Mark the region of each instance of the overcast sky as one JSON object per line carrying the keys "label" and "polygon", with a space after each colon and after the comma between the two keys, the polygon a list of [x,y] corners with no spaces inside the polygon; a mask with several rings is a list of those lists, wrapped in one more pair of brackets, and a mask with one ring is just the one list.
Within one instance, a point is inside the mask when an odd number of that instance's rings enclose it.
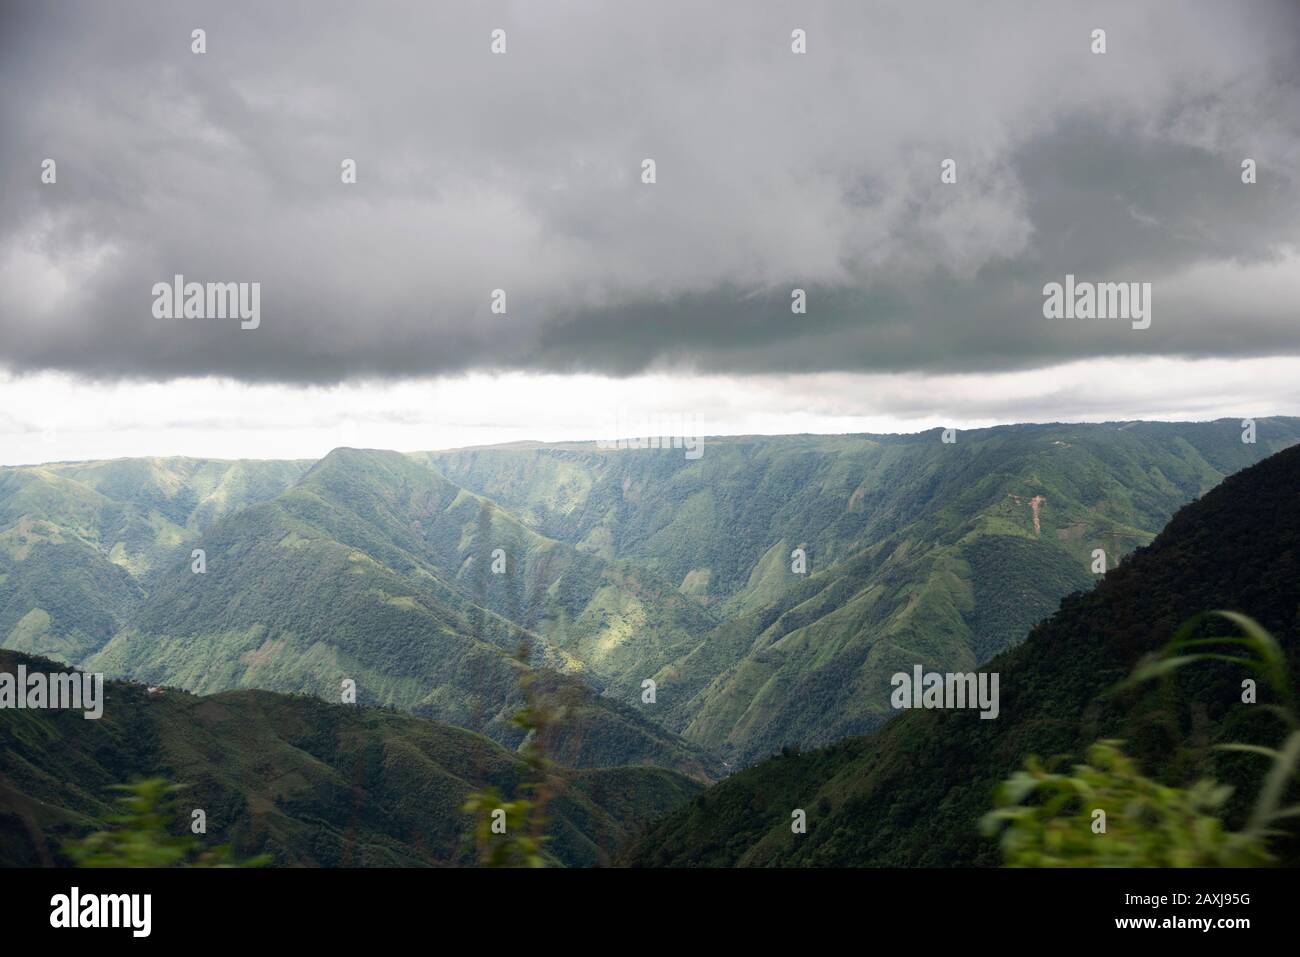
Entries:
{"label": "overcast sky", "polygon": [[[880,431],[1008,421],[1300,413],[1300,3],[944,3],[600,2],[260,3],[0,3],[0,463],[135,454],[318,455],[338,444],[420,448],[521,438],[579,438],[616,419],[690,416],[703,432]],[[1150,329],[1115,320],[1045,320],[1042,288],[1065,278],[1153,284]],[[155,317],[152,287],[180,273],[189,281],[261,283],[260,327],[243,331],[237,321]],[[807,290],[807,315],[790,313],[794,287]],[[493,289],[507,291],[506,315],[489,311]],[[793,29],[806,30],[807,54],[791,53]],[[341,183],[342,160],[356,160],[357,183]],[[1093,29],[1105,29],[1107,53],[1091,53]],[[492,30],[505,30],[506,54],[490,51]],[[42,183],[44,159],[57,161],[57,182]],[[191,52],[194,29],[206,30],[206,53]],[[952,158],[957,182],[940,182],[941,162]],[[1241,182],[1245,158],[1256,161],[1257,182]],[[656,161],[656,183],[641,182],[645,158]]]}

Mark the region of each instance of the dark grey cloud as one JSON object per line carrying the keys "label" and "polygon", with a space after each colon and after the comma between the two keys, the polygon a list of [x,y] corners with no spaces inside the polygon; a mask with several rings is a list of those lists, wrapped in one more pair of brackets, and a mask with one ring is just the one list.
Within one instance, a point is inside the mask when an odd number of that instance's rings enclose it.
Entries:
{"label": "dark grey cloud", "polygon": [[[161,377],[213,373],[260,381],[328,381],[510,368],[627,374],[656,367],[738,372],[1012,369],[1112,355],[1254,356],[1300,354],[1300,8],[1293,3],[994,4],[596,3],[5,3],[0,40],[0,365],[13,370],[62,369],[97,377]],[[1153,326],[1043,320],[1041,286],[1069,272],[1085,279],[1154,283]],[[262,328],[242,332],[234,322],[154,319],[150,288],[178,272],[195,281],[260,281]],[[789,290],[808,290],[809,315],[790,315]],[[490,290],[507,290],[508,316],[489,313]],[[789,53],[792,28],[808,30],[808,55]],[[58,184],[39,183],[42,158],[58,160]],[[1258,184],[1240,184],[1241,158],[1258,161]],[[939,163],[957,159],[958,184],[939,184]],[[642,158],[657,160],[658,184],[639,183]],[[507,30],[508,54],[489,53],[489,32]],[[1107,30],[1108,53],[1089,53],[1091,29]],[[344,157],[358,161],[358,184],[339,183]],[[190,53],[192,29],[207,30],[208,53]]]}

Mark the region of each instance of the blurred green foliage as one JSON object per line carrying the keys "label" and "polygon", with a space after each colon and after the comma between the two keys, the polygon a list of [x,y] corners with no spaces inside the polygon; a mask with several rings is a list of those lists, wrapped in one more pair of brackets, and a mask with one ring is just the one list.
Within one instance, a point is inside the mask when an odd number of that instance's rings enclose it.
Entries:
{"label": "blurred green foliage", "polygon": [[1296,714],[1283,651],[1277,641],[1253,619],[1235,612],[1212,612],[1238,626],[1242,635],[1195,637],[1206,616],[1197,616],[1183,625],[1160,654],[1138,666],[1125,687],[1160,678],[1195,662],[1216,661],[1239,665],[1266,683],[1280,703],[1259,705],[1284,723],[1288,732],[1281,749],[1241,743],[1220,744],[1218,749],[1257,755],[1271,761],[1245,828],[1230,831],[1222,818],[1233,788],[1204,778],[1186,788],[1165,786],[1142,776],[1116,740],[1100,740],[1088,750],[1088,763],[1074,766],[1072,774],[1051,773],[1036,757],[1029,757],[1024,768],[999,785],[995,795],[996,808],[981,820],[982,831],[990,837],[1000,832],[1004,863],[1014,867],[1150,867],[1261,866],[1274,862],[1267,842],[1282,833],[1273,826],[1282,819],[1300,815],[1300,805],[1281,809],[1282,798],[1295,778],[1300,750],[1300,721]]}
{"label": "blurred green foliage", "polygon": [[172,830],[179,814],[176,797],[186,787],[167,783],[165,779],[156,777],[113,787],[122,793],[117,801],[121,811],[107,819],[114,826],[69,843],[64,850],[80,867],[93,868],[116,867],[146,868],[187,867],[260,867],[270,858],[264,854],[240,863],[233,860],[229,846],[205,848],[193,834],[177,835]]}
{"label": "blurred green foliage", "polygon": [[531,658],[531,647],[526,641],[521,643],[514,656],[521,665],[519,683],[525,704],[512,718],[514,724],[525,732],[525,738],[519,750],[527,765],[531,779],[519,785],[520,796],[511,801],[504,800],[496,787],[471,792],[462,809],[475,817],[473,836],[479,865],[490,867],[543,867],[555,862],[544,853],[547,837],[547,806],[562,787],[562,780],[548,754],[548,740],[568,711],[562,700],[545,692],[536,672],[526,666]]}
{"label": "blurred green foliage", "polygon": [[1088,763],[1075,766],[1070,774],[1052,773],[1031,756],[1025,767],[999,786],[995,799],[997,807],[983,819],[983,831],[991,837],[1006,825],[1001,841],[1005,864],[1014,867],[1181,867],[1252,866],[1270,863],[1271,858],[1261,837],[1253,833],[1228,831],[1218,815],[1233,789],[1204,779],[1189,788],[1167,787],[1142,776],[1133,761],[1124,755],[1118,741],[1104,740],[1089,748]]}

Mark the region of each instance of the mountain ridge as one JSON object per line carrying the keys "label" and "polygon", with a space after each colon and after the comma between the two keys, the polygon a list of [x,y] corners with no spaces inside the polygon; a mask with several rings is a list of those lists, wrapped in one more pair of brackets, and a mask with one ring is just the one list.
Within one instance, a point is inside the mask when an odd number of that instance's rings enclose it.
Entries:
{"label": "mountain ridge", "polygon": [[[1237,422],[1016,425],[958,432],[950,444],[938,430],[896,435],[721,437],[693,461],[677,450],[608,450],[578,443],[537,443],[446,453],[339,448],[314,463],[151,459],[0,469],[0,645],[57,656],[119,675],[211,692],[231,687],[264,687],[336,699],[342,678],[355,679],[361,699],[481,730],[514,747],[517,669],[507,658],[523,639],[532,643],[532,662],[575,696],[585,732],[564,750],[576,760],[622,764],[648,760],[709,778],[792,745],[812,747],[871,730],[892,716],[877,693],[900,662],[922,661],[941,670],[968,669],[1016,643],[1066,595],[1090,587],[1098,548],[1110,563],[1153,537],[1173,512],[1238,468],[1300,439],[1300,419],[1260,418],[1257,445],[1243,443]],[[190,572],[193,548],[206,550],[206,574]],[[793,571],[802,552],[807,574]]]}

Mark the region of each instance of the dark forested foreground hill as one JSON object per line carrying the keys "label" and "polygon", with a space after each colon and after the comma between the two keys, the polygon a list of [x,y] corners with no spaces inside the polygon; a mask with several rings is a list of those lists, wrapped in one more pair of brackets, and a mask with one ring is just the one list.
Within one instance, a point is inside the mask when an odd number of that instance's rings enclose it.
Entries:
{"label": "dark forested foreground hill", "polygon": [[[231,844],[239,860],[267,852],[278,866],[416,866],[472,863],[472,818],[461,810],[468,793],[492,786],[508,797],[532,776],[521,757],[484,736],[417,717],[376,709],[327,704],[311,697],[238,690],[200,697],[173,690],[154,696],[139,684],[108,682],[102,718],[87,721],[78,710],[0,710],[0,866],[39,866],[69,862],[59,851],[65,841],[101,827],[115,809],[113,784],[157,776],[186,785],[172,831],[183,834],[193,808],[205,810],[208,846]],[[566,786],[550,807],[549,850],[560,863],[581,867],[599,864],[652,816],[668,811],[699,791],[700,784],[671,771],[652,767],[611,767],[561,773]],[[62,670],[60,665],[13,652],[0,652],[0,671]]]}
{"label": "dark forested foreground hill", "polygon": [[[995,842],[980,836],[976,822],[991,807],[993,787],[1032,754],[1082,756],[1087,745],[1100,738],[1120,738],[1146,774],[1182,785],[1203,774],[1238,784],[1233,813],[1238,815],[1263,763],[1257,756],[1210,751],[1211,744],[1224,740],[1276,744],[1280,725],[1257,705],[1242,704],[1241,680],[1248,674],[1233,665],[1199,665],[1180,671],[1167,683],[1105,696],[1146,655],[1161,648],[1180,624],[1206,609],[1229,609],[1249,614],[1271,631],[1284,648],[1293,681],[1300,655],[1300,448],[1291,448],[1229,478],[1202,499],[1180,510],[1152,544],[1137,551],[1089,593],[1072,596],[1022,644],[980,668],[1000,673],[1001,710],[997,720],[981,720],[975,711],[909,711],[870,736],[847,740],[822,750],[781,755],[733,776],[669,816],[630,849],[625,860],[636,865],[934,866],[995,864],[999,859]],[[807,834],[793,834],[789,822],[796,807],[807,813]],[[1281,845],[1283,861],[1300,862],[1294,841]]]}

